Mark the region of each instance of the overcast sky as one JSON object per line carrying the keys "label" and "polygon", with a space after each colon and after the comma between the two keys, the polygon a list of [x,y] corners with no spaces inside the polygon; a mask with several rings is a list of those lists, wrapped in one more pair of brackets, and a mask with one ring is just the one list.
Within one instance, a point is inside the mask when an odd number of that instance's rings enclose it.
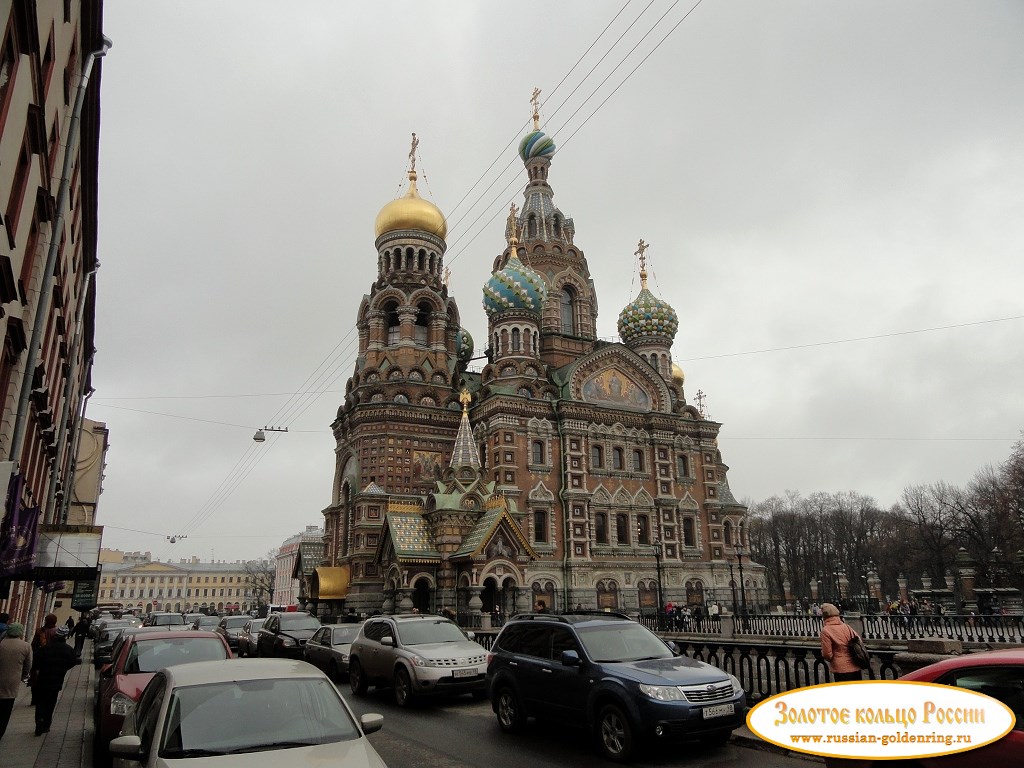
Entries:
{"label": "overcast sky", "polygon": [[[377,274],[373,227],[377,211],[400,192],[413,130],[420,138],[421,191],[447,214],[451,290],[477,346],[487,333],[481,290],[501,249],[508,202],[520,201],[525,175],[513,144],[526,132],[532,88],[542,88],[542,127],[559,146],[549,175],[557,206],[575,221],[576,243],[586,253],[599,298],[598,335],[614,337],[618,313],[640,289],[633,254],[640,237],[650,243],[651,289],[674,306],[681,320],[672,355],[685,371],[688,401],[703,391],[709,416],[722,424],[720,444],[735,496],[752,503],[788,491],[858,491],[889,507],[909,484],[966,483],[982,467],[1005,460],[1024,423],[1024,257],[1024,4],[1017,2],[785,2],[705,0],[681,22],[695,1],[589,0],[513,5],[484,2],[148,2],[105,0],[104,29],[115,45],[103,61],[96,359],[88,414],[111,430],[106,476],[97,516],[107,547],[152,552],[155,557],[231,560],[261,556],[307,525],[321,525],[335,473],[331,424],[354,364],[356,309]],[[256,445],[251,435],[265,425],[289,428]]]}

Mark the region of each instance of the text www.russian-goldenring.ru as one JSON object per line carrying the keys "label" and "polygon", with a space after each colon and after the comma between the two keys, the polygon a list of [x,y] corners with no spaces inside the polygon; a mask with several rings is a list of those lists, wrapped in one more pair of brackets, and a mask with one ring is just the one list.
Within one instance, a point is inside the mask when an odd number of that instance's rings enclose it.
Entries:
{"label": "text www.russian-goldenring.ru", "polygon": [[791,743],[798,744],[879,744],[884,747],[893,744],[915,743],[920,744],[942,744],[949,746],[956,744],[971,744],[971,738],[970,734],[913,734],[905,731],[900,733],[878,735],[857,733],[849,734],[790,735]]}

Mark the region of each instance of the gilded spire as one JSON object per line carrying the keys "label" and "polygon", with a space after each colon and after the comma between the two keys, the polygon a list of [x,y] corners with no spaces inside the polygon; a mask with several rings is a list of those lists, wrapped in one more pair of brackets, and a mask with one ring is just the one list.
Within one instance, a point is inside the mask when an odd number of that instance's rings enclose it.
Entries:
{"label": "gilded spire", "polygon": [[415,132],[412,133],[411,148],[409,154],[410,166],[409,173],[409,177],[412,182],[416,179],[416,152],[419,142]]}
{"label": "gilded spire", "polygon": [[647,289],[646,255],[645,255],[646,251],[650,246],[641,238],[638,243],[638,247],[634,254],[638,257],[640,266],[640,276],[642,289]]}
{"label": "gilded spire", "polygon": [[533,109],[532,117],[534,124],[534,130],[540,130],[539,123],[540,119],[539,110],[539,98],[542,91],[538,88],[534,88],[532,93],[531,102]]}
{"label": "gilded spire", "polygon": [[481,464],[476,444],[473,437],[468,414],[468,409],[473,397],[464,387],[459,396],[459,400],[463,407],[461,420],[450,463],[451,468],[469,467],[480,470]]}

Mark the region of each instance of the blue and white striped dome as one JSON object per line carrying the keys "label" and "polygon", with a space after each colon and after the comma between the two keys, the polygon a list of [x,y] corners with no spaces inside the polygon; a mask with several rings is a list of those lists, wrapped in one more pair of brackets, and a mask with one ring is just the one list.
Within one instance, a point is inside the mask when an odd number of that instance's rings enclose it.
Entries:
{"label": "blue and white striped dome", "polygon": [[513,255],[502,269],[493,273],[483,289],[483,304],[488,316],[504,311],[514,309],[525,310],[540,313],[547,296],[547,285],[541,276]]}
{"label": "blue and white striped dome", "polygon": [[549,157],[553,155],[556,148],[553,140],[540,130],[535,130],[523,137],[519,146],[519,152],[521,159],[525,162],[536,157]]}

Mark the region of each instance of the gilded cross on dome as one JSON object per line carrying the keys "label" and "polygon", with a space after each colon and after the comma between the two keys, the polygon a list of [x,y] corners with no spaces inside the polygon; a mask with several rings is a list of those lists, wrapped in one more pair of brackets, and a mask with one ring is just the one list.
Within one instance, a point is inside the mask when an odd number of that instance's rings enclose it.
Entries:
{"label": "gilded cross on dome", "polygon": [[534,88],[532,93],[531,102],[533,109],[533,113],[532,115],[534,123],[534,130],[539,130],[539,98],[542,91],[538,88]]}
{"label": "gilded cross on dome", "polygon": [[638,247],[634,255],[638,256],[640,267],[640,273],[642,288],[646,289],[647,285],[646,257],[645,255],[646,251],[650,246],[641,238],[638,243]]}
{"label": "gilded cross on dome", "polygon": [[468,410],[468,405],[472,402],[472,397],[466,388],[463,388],[459,396],[459,400],[463,407],[464,411]]}
{"label": "gilded cross on dome", "polygon": [[419,142],[415,132],[412,133],[411,148],[409,153],[410,167],[410,173],[415,173],[416,156],[416,152]]}

